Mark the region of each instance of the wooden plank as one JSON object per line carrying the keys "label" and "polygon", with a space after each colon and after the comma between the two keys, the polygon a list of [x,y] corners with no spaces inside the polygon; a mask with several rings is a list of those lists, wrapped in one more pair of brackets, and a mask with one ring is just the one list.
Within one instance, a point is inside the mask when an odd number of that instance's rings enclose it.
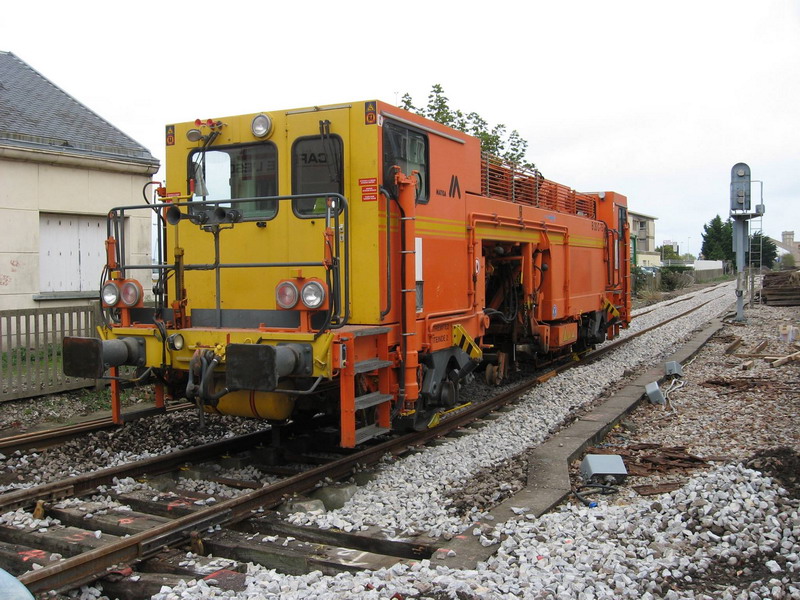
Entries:
{"label": "wooden plank", "polygon": [[762,351],[766,348],[768,344],[768,340],[764,340],[758,344],[753,350],[754,353],[758,353]]}
{"label": "wooden plank", "polygon": [[753,368],[754,364],[754,360],[748,360],[744,362],[743,362],[741,366],[742,370],[749,370]]}
{"label": "wooden plank", "polygon": [[229,561],[197,555],[187,561],[186,552],[178,549],[167,549],[140,564],[139,570],[143,572],[160,573],[167,573],[176,575],[189,576],[196,579],[204,578],[217,573],[222,568],[234,572],[245,574],[247,570],[247,564],[236,561]]}
{"label": "wooden plank", "polygon": [[80,528],[69,527],[61,528],[45,528],[45,530],[30,531],[6,526],[0,526],[0,539],[11,544],[31,545],[46,551],[58,553],[64,556],[72,556],[119,541],[119,537],[105,533],[90,531]]}
{"label": "wooden plank", "polygon": [[288,523],[273,511],[267,511],[258,517],[239,524],[235,528],[244,534],[277,535],[313,543],[363,550],[373,553],[415,559],[429,558],[441,545],[441,540],[419,536],[406,540],[398,540],[386,539],[384,535],[371,531],[349,533],[336,529],[321,529],[311,526],[299,526]]}
{"label": "wooden plank", "polygon": [[[40,333],[40,314],[38,312],[33,315],[33,334],[34,344],[36,348],[37,356],[43,356],[42,360],[37,361],[33,372],[29,374],[29,377],[33,390],[43,390],[46,386],[46,381],[42,372],[50,362],[51,355],[49,346],[46,339],[43,339]],[[55,354],[51,357],[55,360]]]}
{"label": "wooden plank", "polygon": [[289,574],[300,575],[319,569],[323,574],[332,575],[346,571],[377,570],[390,567],[396,563],[410,564],[417,561],[358,550],[305,542],[276,536],[259,540],[252,540],[245,534],[225,530],[204,536],[202,540],[204,552],[230,559],[260,564],[268,568],[274,568]]}
{"label": "wooden plank", "polygon": [[727,346],[724,352],[726,354],[732,354],[742,343],[742,338],[737,337],[734,341]]}
{"label": "wooden plank", "polygon": [[177,587],[181,580],[187,579],[178,575],[143,573],[132,573],[128,576],[114,575],[102,579],[103,593],[119,600],[139,600],[143,598],[149,598],[153,595],[158,594],[163,586]]}
{"label": "wooden plank", "polygon": [[15,328],[14,332],[15,338],[15,345],[14,347],[16,351],[15,362],[14,375],[11,382],[12,389],[20,390],[22,373],[20,351],[22,346],[21,331],[21,311],[17,311],[14,316]]}
{"label": "wooden plank", "polygon": [[800,360],[800,351],[794,353],[779,359],[771,363],[771,367],[776,367],[781,366],[795,360]]}

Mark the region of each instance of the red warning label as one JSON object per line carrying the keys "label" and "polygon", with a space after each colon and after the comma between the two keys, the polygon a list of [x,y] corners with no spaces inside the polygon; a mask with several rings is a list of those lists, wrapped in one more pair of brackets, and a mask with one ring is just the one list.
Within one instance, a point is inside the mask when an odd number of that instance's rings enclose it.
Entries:
{"label": "red warning label", "polygon": [[361,186],[372,185],[376,185],[377,183],[377,179],[373,177],[374,178],[362,178],[358,180],[358,184]]}

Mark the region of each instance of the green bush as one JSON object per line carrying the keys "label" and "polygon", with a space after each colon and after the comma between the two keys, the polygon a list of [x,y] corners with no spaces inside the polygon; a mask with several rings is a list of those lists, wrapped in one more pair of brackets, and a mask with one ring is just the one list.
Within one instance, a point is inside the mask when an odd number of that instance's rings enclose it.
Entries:
{"label": "green bush", "polygon": [[652,280],[652,275],[648,273],[638,266],[633,266],[631,269],[631,274],[633,285],[633,293],[638,294],[647,288],[648,282]]}
{"label": "green bush", "polygon": [[694,283],[694,277],[689,273],[690,269],[685,267],[664,267],[661,272],[661,287],[663,291],[672,291],[690,286]]}

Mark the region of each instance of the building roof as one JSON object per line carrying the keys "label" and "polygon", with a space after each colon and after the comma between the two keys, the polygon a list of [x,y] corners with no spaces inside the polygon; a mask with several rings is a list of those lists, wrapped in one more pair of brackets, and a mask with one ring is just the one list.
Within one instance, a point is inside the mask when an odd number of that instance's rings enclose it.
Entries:
{"label": "building roof", "polygon": [[658,220],[658,217],[644,214],[644,213],[635,212],[635,211],[628,210],[628,215],[634,217],[639,217],[644,219],[653,220]]}
{"label": "building roof", "polygon": [[98,158],[118,160],[152,166],[155,171],[160,163],[147,149],[72,97],[12,53],[0,51],[0,144],[26,149],[64,152],[88,158]]}

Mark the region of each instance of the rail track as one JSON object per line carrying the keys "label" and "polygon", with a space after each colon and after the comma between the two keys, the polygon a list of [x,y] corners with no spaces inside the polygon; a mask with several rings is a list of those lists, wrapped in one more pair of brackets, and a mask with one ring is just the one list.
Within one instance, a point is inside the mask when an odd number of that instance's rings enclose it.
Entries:
{"label": "rail track", "polygon": [[[118,566],[152,559],[173,573],[195,576],[211,576],[201,570],[188,570],[174,557],[168,561],[164,552],[189,542],[200,555],[209,551],[236,560],[268,561],[270,566],[288,571],[310,567],[329,572],[357,568],[377,568],[399,560],[425,558],[437,548],[436,543],[417,540],[413,543],[391,542],[354,533],[320,532],[284,525],[269,511],[287,498],[313,490],[322,480],[340,480],[373,465],[389,454],[398,456],[459,429],[520,398],[538,384],[574,366],[598,359],[633,339],[704,307],[707,301],[667,320],[607,344],[577,362],[572,361],[511,387],[491,399],[465,407],[444,417],[435,428],[396,437],[261,487],[251,482],[226,480],[227,484],[246,490],[236,496],[207,505],[208,498],[196,494],[120,495],[118,501],[133,509],[121,514],[100,510],[95,514],[68,506],[59,508],[53,505],[59,499],[84,497],[124,477],[155,477],[180,468],[253,447],[264,433],[251,434],[27,489],[0,494],[0,512],[34,507],[67,525],[63,530],[27,531],[7,526],[0,527],[0,559],[21,574],[18,579],[34,593],[72,588],[110,574]],[[277,538],[283,534],[284,545],[253,543],[243,532]],[[156,586],[165,581],[165,575],[144,577]],[[235,583],[234,570],[223,569]],[[311,542],[296,542],[303,535]],[[54,552],[67,558],[52,558]],[[34,563],[38,568],[24,572]]]}

